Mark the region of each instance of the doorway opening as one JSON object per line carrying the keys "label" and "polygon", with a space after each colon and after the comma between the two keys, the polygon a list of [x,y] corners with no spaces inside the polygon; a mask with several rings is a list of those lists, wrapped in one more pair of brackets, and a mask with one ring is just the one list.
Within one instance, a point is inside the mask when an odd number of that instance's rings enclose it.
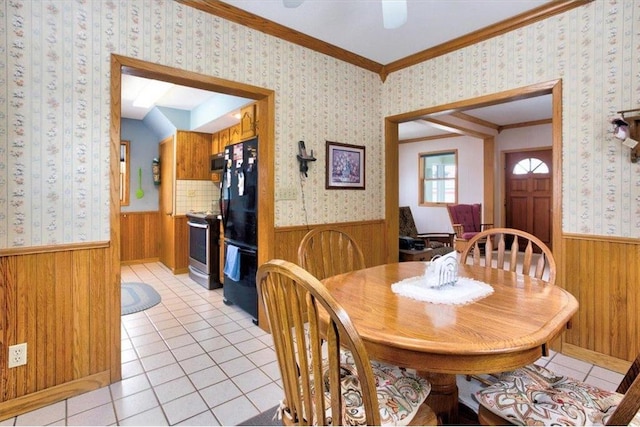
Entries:
{"label": "doorway opening", "polygon": [[[387,257],[388,262],[397,262],[398,246],[397,232],[398,228],[399,185],[399,159],[398,132],[399,124],[453,112],[461,112],[472,109],[551,94],[552,112],[551,133],[552,145],[552,172],[551,217],[550,230],[551,242],[559,241],[561,229],[561,155],[562,151],[561,118],[562,105],[561,94],[562,88],[561,79],[542,83],[484,96],[386,117],[385,122],[385,175],[386,179],[385,198],[385,209],[386,213],[388,250]],[[498,170],[495,159],[497,154],[494,150],[493,138],[491,141],[485,140],[483,157],[486,170]],[[485,193],[491,192],[494,185],[495,180],[500,178],[495,173],[484,173],[484,183]],[[558,262],[561,255],[559,251],[555,256]]]}
{"label": "doorway opening", "polygon": [[[113,54],[111,58],[111,117],[110,140],[110,255],[112,268],[110,282],[114,288],[106,291],[113,304],[120,304],[120,231],[120,186],[119,181],[120,161],[121,105],[122,74],[127,74],[244,98],[256,100],[257,109],[256,131],[260,136],[261,142],[258,155],[261,159],[258,169],[258,178],[261,183],[261,189],[257,197],[258,208],[265,213],[258,218],[258,262],[262,263],[273,257],[273,248],[266,243],[274,240],[274,217],[268,213],[273,213],[274,185],[275,93],[271,90],[140,60]],[[120,310],[110,310],[112,317],[108,320],[112,330],[111,337],[111,358],[110,369],[112,383],[121,379],[120,330]]]}

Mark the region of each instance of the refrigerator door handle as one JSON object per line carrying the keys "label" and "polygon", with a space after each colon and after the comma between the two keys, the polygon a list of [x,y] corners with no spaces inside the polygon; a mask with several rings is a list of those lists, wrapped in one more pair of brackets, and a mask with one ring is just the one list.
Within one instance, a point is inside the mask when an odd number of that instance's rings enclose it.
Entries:
{"label": "refrigerator door handle", "polygon": [[239,248],[239,252],[247,254],[256,255],[257,253],[257,251],[253,249],[249,249]]}
{"label": "refrigerator door handle", "polygon": [[[220,185],[220,195],[219,200],[220,210],[223,228],[226,229],[227,225],[229,209],[230,201],[230,192],[227,187],[225,179],[228,166],[226,161],[222,174]],[[224,200],[224,191],[227,191],[226,207]]]}

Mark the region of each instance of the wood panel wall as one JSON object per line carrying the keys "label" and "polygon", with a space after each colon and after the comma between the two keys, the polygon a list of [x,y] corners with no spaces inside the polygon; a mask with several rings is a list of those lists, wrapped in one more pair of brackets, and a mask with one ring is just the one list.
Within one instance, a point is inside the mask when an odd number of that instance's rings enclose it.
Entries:
{"label": "wood panel wall", "polygon": [[[8,370],[6,357],[0,357],[0,419],[8,418],[69,397],[104,386],[110,382],[119,345],[120,294],[109,277],[120,277],[113,268],[109,243],[96,243],[91,245],[59,246],[26,253],[9,250],[0,251],[0,353],[7,354],[9,345],[26,342],[28,346],[28,364]],[[566,332],[564,350],[569,349],[574,354],[619,371],[624,369],[640,350],[640,285],[640,240],[564,235],[562,241],[562,261],[559,284],[576,296],[580,305],[571,329]],[[363,249],[368,267],[386,262],[389,245],[385,240],[385,221],[378,220],[334,225],[351,234]],[[276,257],[296,262],[298,243],[312,226],[276,228],[273,251]]]}
{"label": "wood panel wall", "polygon": [[[346,232],[351,235],[361,248],[363,252],[366,266],[375,266],[386,262],[388,247],[386,240],[385,221],[381,220],[330,224],[331,226]],[[305,226],[278,227],[274,229],[273,247],[270,253],[273,255],[268,255],[263,259],[259,259],[259,263],[265,262],[273,258],[283,259],[298,264],[297,253],[299,243],[309,230],[315,227],[330,225],[328,224],[316,224]],[[267,320],[260,302],[258,308],[258,325],[267,331]],[[396,262],[399,256],[396,252],[395,258]]]}
{"label": "wood panel wall", "polygon": [[[374,266],[386,262],[386,247],[385,223],[382,219],[373,221],[353,222],[346,223],[332,224],[332,226],[348,233],[354,238],[364,253],[366,266]],[[297,264],[297,252],[300,241],[308,231],[315,227],[325,225],[312,225],[308,226],[280,227],[275,230],[275,243],[274,257],[287,260]]]}
{"label": "wood panel wall", "polygon": [[[121,325],[112,325],[111,319],[120,317],[120,301],[111,300],[114,293],[109,282],[113,275],[110,248],[106,243],[92,247],[69,247],[62,249],[45,248],[38,252],[0,256],[0,350],[3,356],[0,360],[0,420],[48,403],[108,384],[113,353],[121,351],[111,345],[113,328]],[[8,369],[8,346],[27,342],[27,365]]]}
{"label": "wood panel wall", "polygon": [[594,236],[564,235],[563,240],[563,266],[561,270],[561,285],[575,296],[579,303],[579,308],[573,320],[573,327],[566,333],[565,342],[580,348],[628,361],[633,360],[640,351],[640,241],[636,239],[620,239]]}
{"label": "wood panel wall", "polygon": [[179,215],[174,217],[174,245],[175,267],[172,273],[177,274],[188,272],[189,252],[188,239],[189,227],[187,223],[189,219],[184,215]]}
{"label": "wood panel wall", "polygon": [[156,260],[159,258],[160,242],[159,240],[161,235],[159,211],[147,211],[143,212],[125,212],[120,214],[121,246],[121,262],[125,264],[133,262],[142,262]]}

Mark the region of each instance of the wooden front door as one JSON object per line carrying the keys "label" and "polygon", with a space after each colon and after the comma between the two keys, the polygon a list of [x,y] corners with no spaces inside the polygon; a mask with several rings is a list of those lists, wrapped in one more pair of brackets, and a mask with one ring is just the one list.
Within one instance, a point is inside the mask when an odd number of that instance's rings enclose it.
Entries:
{"label": "wooden front door", "polygon": [[159,204],[161,233],[160,242],[160,261],[169,268],[174,268],[174,238],[173,215],[173,200],[174,144],[173,136],[171,136],[160,142],[160,165],[161,181],[159,195]]}
{"label": "wooden front door", "polygon": [[552,244],[551,233],[552,219],[551,215],[552,201],[552,149],[525,151],[507,153],[505,159],[505,206],[506,226],[526,231],[536,236],[551,248]]}

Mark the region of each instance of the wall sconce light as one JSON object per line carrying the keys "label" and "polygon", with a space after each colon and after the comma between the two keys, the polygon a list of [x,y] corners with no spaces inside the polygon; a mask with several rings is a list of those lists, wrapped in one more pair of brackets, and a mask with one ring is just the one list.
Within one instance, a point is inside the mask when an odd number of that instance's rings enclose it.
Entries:
{"label": "wall sconce light", "polygon": [[640,109],[634,109],[616,112],[621,116],[618,118],[614,118],[611,122],[614,126],[613,134],[615,138],[621,141],[623,145],[631,149],[630,157],[631,163],[637,163],[640,157],[640,152],[639,141],[633,138],[638,138],[637,117],[632,117],[631,124],[625,119],[624,114],[629,112],[640,111]]}
{"label": "wall sconce light", "polygon": [[612,124],[615,126],[614,131],[614,137],[619,140],[623,142],[624,145],[630,148],[634,148],[639,142],[630,138],[630,134],[629,123],[624,120],[624,116],[622,114],[621,118],[617,118],[612,121]]}

